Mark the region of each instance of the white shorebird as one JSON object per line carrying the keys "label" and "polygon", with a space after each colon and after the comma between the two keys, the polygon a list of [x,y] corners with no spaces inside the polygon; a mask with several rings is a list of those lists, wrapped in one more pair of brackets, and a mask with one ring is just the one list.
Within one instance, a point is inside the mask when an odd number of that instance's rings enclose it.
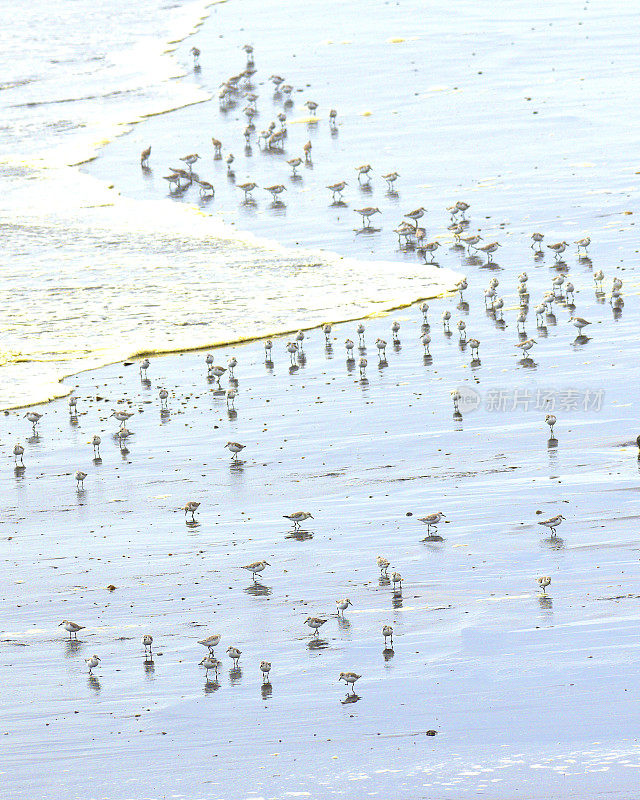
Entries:
{"label": "white shorebird", "polygon": [[535,308],[536,318],[539,324],[543,321],[544,315],[547,309],[545,304],[540,304]]}
{"label": "white shorebird", "polygon": [[205,680],[208,681],[208,674],[209,670],[213,670],[215,679],[216,681],[218,677],[218,670],[221,666],[221,662],[212,655],[207,655],[199,662],[199,666],[205,666]]}
{"label": "white shorebird", "polygon": [[461,320],[457,323],[457,327],[459,332],[459,338],[460,342],[466,342],[466,323]]}
{"label": "white shorebird", "polygon": [[428,322],[427,316],[428,318],[429,305],[425,302],[420,305],[420,311],[422,312],[424,323],[427,324]]}
{"label": "white shorebird", "polygon": [[558,515],[543,521],[538,522],[538,524],[548,528],[551,530],[553,536],[557,535],[556,534],[556,529],[565,519],[563,515],[559,514]]}
{"label": "white shorebird", "polygon": [[286,346],[286,350],[290,355],[291,364],[294,365],[295,363],[295,358],[299,350],[297,342],[288,342]]}
{"label": "white shorebird", "polygon": [[314,519],[313,515],[311,513],[304,511],[299,511],[293,513],[289,515],[283,515],[283,517],[292,521],[294,525],[294,529],[299,529],[301,523],[305,521],[309,518]]}
{"label": "white shorebird", "polygon": [[456,288],[459,293],[461,302],[463,299],[463,293],[468,287],[468,283],[466,278],[462,278],[461,280],[456,283]]}
{"label": "white shorebird", "polygon": [[399,340],[398,335],[400,328],[401,327],[399,322],[395,320],[392,324],[391,328],[392,332],[392,338],[394,342],[398,342]]}
{"label": "white shorebird", "polygon": [[256,575],[264,570],[266,566],[270,566],[269,562],[265,560],[260,560],[247,565],[242,566],[241,568],[252,573],[253,580],[256,581]]}
{"label": "white shorebird", "polygon": [[578,330],[578,335],[581,335],[583,328],[591,324],[590,322],[585,319],[581,317],[573,317],[573,316],[569,318],[571,322]]}
{"label": "white shorebird", "polygon": [[263,660],[260,664],[260,670],[262,673],[263,679],[263,683],[270,683],[270,673],[272,666],[271,662]]}
{"label": "white shorebird", "polygon": [[[332,199],[334,203],[342,201],[342,193],[347,185],[348,185],[346,181],[341,181],[328,186],[326,188],[332,191]],[[338,196],[336,199],[336,195]]]}
{"label": "white shorebird", "polygon": [[307,625],[315,631],[315,635],[318,636],[320,627],[325,624],[327,620],[322,618],[316,617],[309,617],[305,620],[305,624]]}
{"label": "white shorebird", "polygon": [[378,207],[365,207],[361,209],[354,209],[354,211],[362,216],[363,228],[371,228],[371,222],[370,217],[377,213],[381,213]]}
{"label": "white shorebird", "polygon": [[194,62],[194,68],[197,68],[199,65],[199,60],[201,52],[198,48],[194,46],[194,47],[191,48],[190,53],[192,54]]}
{"label": "white shorebird", "polygon": [[195,521],[195,512],[198,508],[200,506],[200,502],[192,501],[188,501],[185,505],[182,510],[185,512],[185,516],[190,513],[192,517],[192,521]]}
{"label": "white shorebird", "polygon": [[424,207],[420,207],[407,213],[403,215],[405,217],[413,221],[416,230],[418,226],[417,224],[418,220],[422,218],[426,212],[426,210]]}
{"label": "white shorebird", "polygon": [[528,351],[530,351],[536,343],[535,339],[530,338],[522,342],[514,345],[514,346],[521,349],[524,354],[528,354]]}
{"label": "white shorebird", "polygon": [[473,235],[471,236],[462,238],[461,241],[464,242],[467,248],[467,253],[470,253],[471,248],[478,250],[477,246],[480,241],[484,241],[482,237],[478,235]]}
{"label": "white shorebird", "polygon": [[480,341],[475,338],[470,338],[468,341],[469,347],[470,345],[472,360],[474,357],[479,360],[479,351]]}
{"label": "white shorebird", "polygon": [[377,338],[375,343],[378,350],[378,354],[381,361],[386,359],[386,345],[387,345],[386,341],[380,338]]}
{"label": "white shorebird", "polygon": [[424,355],[430,355],[429,348],[431,342],[431,338],[429,334],[425,333],[421,335],[420,340],[424,348]]}
{"label": "white shorebird", "polygon": [[236,442],[228,442],[223,446],[229,449],[233,456],[232,455],[233,460],[237,460],[239,454],[246,446]]}
{"label": "white shorebird", "polygon": [[141,377],[147,378],[147,371],[150,365],[150,362],[148,358],[146,358],[141,362],[140,363],[140,367],[139,369]]}
{"label": "white shorebird", "polygon": [[363,164],[355,168],[358,174],[359,183],[364,175],[366,184],[370,181],[370,173],[372,169],[371,164]]}
{"label": "white shorebird", "polygon": [[244,192],[244,202],[247,203],[251,199],[250,194],[258,185],[254,182],[246,182],[241,184],[236,187]]}
{"label": "white shorebird", "polygon": [[590,236],[573,242],[577,245],[578,255],[580,255],[580,250],[583,249],[585,257],[587,254],[587,249],[591,242]]}
{"label": "white shorebird", "polygon": [[335,128],[336,126],[337,112],[335,109],[331,109],[329,113],[329,120],[331,128]]}
{"label": "white shorebird", "polygon": [[219,365],[214,365],[209,367],[209,374],[215,376],[218,386],[220,386],[220,379],[225,372],[227,372],[227,369]]}
{"label": "white shorebird", "polygon": [[89,669],[89,674],[92,675],[92,670],[98,666],[101,659],[95,654],[85,659],[85,663],[86,663]]}
{"label": "white shorebird", "polygon": [[34,435],[36,431],[36,427],[42,417],[42,414],[35,412],[28,412],[23,416],[32,424],[32,428],[34,433]]}
{"label": "white shorebird", "polygon": [[486,254],[487,258],[487,263],[491,262],[493,253],[501,246],[498,242],[493,242],[483,246],[474,248]]}
{"label": "white shorebird", "polygon": [[332,330],[332,325],[329,323],[327,323],[323,325],[323,332],[325,336],[325,341],[327,345],[330,343],[330,338]]}
{"label": "white shorebird", "polygon": [[527,317],[527,313],[526,310],[521,310],[517,317],[517,328],[518,332],[525,333],[525,325]]}
{"label": "white shorebird", "polygon": [[594,281],[597,287],[598,285],[601,291],[602,289],[602,284],[604,280],[605,276],[603,271],[601,270],[597,270],[593,275]]}
{"label": "white shorebird", "polygon": [[221,639],[221,634],[215,634],[209,636],[202,640],[199,640],[198,643],[205,647],[212,653],[214,648],[218,645]]}
{"label": "white shorebird", "polygon": [[226,392],[226,396],[227,408],[232,411],[235,411],[235,399],[237,395],[237,391],[234,387],[230,387]]}
{"label": "white shorebird", "polygon": [[546,594],[546,589],[551,583],[551,578],[548,576],[542,576],[537,578],[537,582],[542,589],[543,593]]}
{"label": "white shorebird", "polygon": [[21,444],[16,444],[13,449],[14,459],[16,466],[18,463],[18,459],[20,459],[20,464],[24,467],[23,456],[24,452],[24,448]]}
{"label": "white shorebird", "polygon": [[544,234],[535,232],[531,236],[532,241],[531,250],[537,248],[537,252],[542,252],[541,246],[541,242],[542,242],[544,238]]}
{"label": "white shorebird", "polygon": [[316,115],[316,111],[318,106],[318,103],[309,100],[304,103],[305,107],[307,107],[310,113],[314,116]]}
{"label": "white shorebird", "polygon": [[395,171],[381,176],[387,183],[389,193],[395,190],[394,184],[398,177],[400,177],[399,173],[395,172]]}
{"label": "white shorebird", "polygon": [[345,347],[347,354],[347,359],[352,360],[353,358],[353,351],[355,346],[353,341],[350,339],[346,339],[345,342]]}
{"label": "white shorebird", "polygon": [[270,361],[272,352],[273,344],[271,340],[267,339],[264,344],[265,350],[265,360]]}
{"label": "white shorebird", "polygon": [[359,340],[359,347],[361,348],[365,347],[365,327],[361,322],[357,327],[357,332]]}
{"label": "white shorebird", "polygon": [[421,245],[420,249],[424,251],[426,257],[426,253],[428,253],[431,255],[431,262],[435,261],[434,260],[434,255],[436,250],[442,245],[437,241],[432,241]]}
{"label": "white shorebird", "polygon": [[150,147],[144,149],[141,153],[140,160],[140,164],[142,168],[148,167],[148,163],[151,153],[152,146],[148,146]]}
{"label": "white shorebird", "polygon": [[549,245],[546,247],[554,252],[556,260],[559,260],[561,255],[569,245],[564,241],[563,241]]}
{"label": "white shorebird", "polygon": [[390,638],[391,647],[393,647],[393,630],[392,626],[388,625],[384,625],[382,629],[382,634],[384,638],[385,649],[387,645],[387,638]]}
{"label": "white shorebird", "polygon": [[72,395],[69,399],[69,412],[72,417],[77,415],[77,404],[78,398]]}
{"label": "white shorebird", "polygon": [[73,633],[75,639],[77,639],[77,632],[85,628],[86,627],[68,620],[63,620],[58,627],[63,626],[66,631],[69,632],[69,637],[70,639]]}
{"label": "white shorebird", "polygon": [[341,672],[339,676],[339,681],[344,681],[346,685],[351,685],[351,689],[354,695],[355,693],[354,684],[362,676],[353,672]]}
{"label": "white shorebird", "polygon": [[119,423],[120,421],[120,427],[124,428],[125,424],[133,415],[133,413],[124,411],[114,411],[110,416],[114,416]]}
{"label": "white shorebird", "polygon": [[234,377],[234,370],[237,365],[237,359],[233,356],[232,356],[228,358],[228,365],[229,377],[233,379]]}
{"label": "white shorebird", "polygon": [[152,651],[153,637],[148,634],[142,637],[142,641],[145,651],[145,655],[151,655]]}
{"label": "white shorebird", "polygon": [[529,293],[526,283],[521,283],[518,287],[518,291],[520,306],[524,307],[528,306]]}
{"label": "white shorebird", "polygon": [[285,162],[291,167],[292,171],[292,177],[298,177],[296,169],[304,162],[300,157],[296,157]]}
{"label": "white shorebird", "polygon": [[336,602],[338,613],[339,617],[341,611],[344,616],[344,612],[350,604],[351,606],[352,604],[349,598],[345,598],[343,599],[338,599]]}
{"label": "white shorebird", "polygon": [[169,393],[165,388],[161,388],[159,392],[159,396],[161,408],[165,410],[168,408],[168,399]]}
{"label": "white shorebird", "polygon": [[432,527],[436,527],[442,520],[442,519],[446,518],[443,512],[439,511],[428,515],[422,518],[417,519],[424,524],[426,524],[428,528],[428,533]]}
{"label": "white shorebird", "polygon": [[377,565],[380,569],[381,573],[386,574],[389,567],[390,563],[386,558],[382,556],[378,556],[376,560]]}
{"label": "white shorebird", "polygon": [[234,669],[237,669],[240,656],[242,652],[237,647],[233,646],[229,646],[226,651],[228,655],[229,655],[233,662]]}
{"label": "white shorebird", "polygon": [[550,430],[550,435],[551,439],[554,439],[554,425],[556,424],[557,420],[556,416],[552,414],[547,414],[545,417],[545,423],[549,426]]}
{"label": "white shorebird", "polygon": [[75,472],[75,477],[77,484],[77,488],[81,489],[84,488],[83,485],[84,480],[87,476],[87,473],[79,470]]}
{"label": "white shorebird", "polygon": [[283,191],[286,191],[286,187],[281,184],[276,184],[265,188],[265,190],[271,193],[272,197],[274,203],[279,202],[278,197]]}
{"label": "white shorebird", "polygon": [[399,584],[400,589],[402,589],[402,578],[401,574],[397,572],[393,572],[391,578],[394,590],[397,584]]}
{"label": "white shorebird", "polygon": [[565,288],[565,295],[568,302],[572,304],[574,300],[574,294],[575,288],[572,282],[567,282]]}
{"label": "white shorebird", "polygon": [[359,371],[361,379],[364,379],[366,375],[367,359],[363,357],[362,356],[359,360]]}
{"label": "white shorebird", "polygon": [[443,324],[443,328],[445,332],[450,332],[450,327],[451,311],[445,310],[442,315]]}

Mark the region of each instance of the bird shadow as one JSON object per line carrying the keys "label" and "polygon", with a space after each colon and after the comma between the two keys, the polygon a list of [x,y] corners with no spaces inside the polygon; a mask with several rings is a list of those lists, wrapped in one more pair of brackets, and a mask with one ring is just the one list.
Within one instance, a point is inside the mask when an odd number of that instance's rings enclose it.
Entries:
{"label": "bird shadow", "polygon": [[357,702],[362,698],[358,695],[354,693],[356,692],[351,692],[346,695],[344,699],[340,701],[342,705],[347,704],[352,704]]}
{"label": "bird shadow", "polygon": [[384,574],[381,574],[378,582],[380,587],[386,587],[390,585],[391,581],[388,575]]}
{"label": "bird shadow", "polygon": [[261,696],[263,700],[266,700],[272,696],[273,688],[271,683],[272,682],[268,681],[261,684]]}
{"label": "bird shadow", "polygon": [[382,228],[376,228],[370,225],[369,226],[365,226],[360,229],[354,229],[355,235],[366,234],[374,234],[380,232]]}
{"label": "bird shadow", "polygon": [[336,208],[344,208],[348,207],[348,205],[345,201],[341,200],[337,200],[339,201],[334,201],[330,203],[329,207]]}
{"label": "bird shadow", "polygon": [[298,541],[306,541],[311,539],[314,537],[314,533],[310,531],[302,529],[298,529],[296,530],[290,530],[286,533],[285,538],[290,539],[294,539]]}
{"label": "bird shadow", "polygon": [[243,672],[241,667],[237,666],[230,669],[228,673],[230,685],[236,685],[242,679]]}
{"label": "bird shadow", "polygon": [[206,679],[204,686],[204,694],[212,694],[220,688],[220,684],[217,679],[212,680]]}
{"label": "bird shadow", "polygon": [[75,656],[85,644],[83,640],[79,640],[74,638],[70,638],[65,641],[65,652],[64,654],[66,658],[71,658]]}
{"label": "bird shadow", "polygon": [[99,680],[97,676],[93,675],[89,675],[87,682],[89,688],[97,694],[101,691],[101,685]]}
{"label": "bird shadow", "polygon": [[256,582],[244,589],[245,593],[255,597],[266,596],[270,595],[272,592],[272,588]]}
{"label": "bird shadow", "polygon": [[436,534],[431,534],[420,540],[423,543],[435,543],[444,542],[444,538],[440,535]]}
{"label": "bird shadow", "polygon": [[403,600],[402,589],[398,590],[394,590],[392,594],[392,607],[395,609],[399,609],[403,607]]}
{"label": "bird shadow", "polygon": [[338,615],[337,620],[338,628],[343,631],[347,631],[351,629],[351,622],[347,618],[342,615]]}
{"label": "bird shadow", "polygon": [[593,338],[582,334],[580,334],[573,340],[572,345],[575,349],[576,348],[583,346],[589,342]]}
{"label": "bird shadow", "polygon": [[523,357],[517,362],[523,367],[529,369],[533,369],[533,370],[537,369],[537,364],[532,358],[528,357]]}
{"label": "bird shadow", "polygon": [[542,595],[538,595],[538,602],[541,610],[552,610],[553,606],[553,600],[550,596],[545,594],[540,594]]}
{"label": "bird shadow", "polygon": [[548,449],[550,449],[557,448],[558,444],[558,439],[554,437],[552,437],[548,439],[547,444]]}
{"label": "bird shadow", "polygon": [[543,544],[552,550],[563,550],[565,546],[565,541],[563,538],[556,536],[550,536],[541,540],[541,544]]}
{"label": "bird shadow", "polygon": [[307,643],[307,648],[310,650],[319,650],[328,648],[329,644],[327,640],[314,635]]}
{"label": "bird shadow", "polygon": [[386,663],[389,661],[394,657],[395,653],[393,647],[388,647],[384,646],[386,647],[382,650],[382,654]]}

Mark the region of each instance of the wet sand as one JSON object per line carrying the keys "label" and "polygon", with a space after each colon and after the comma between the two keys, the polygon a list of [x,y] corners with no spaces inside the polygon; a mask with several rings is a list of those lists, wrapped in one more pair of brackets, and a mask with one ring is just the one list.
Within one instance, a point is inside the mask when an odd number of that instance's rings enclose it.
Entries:
{"label": "wet sand", "polygon": [[[396,796],[576,797],[606,790],[613,797],[628,797],[636,782],[638,751],[635,728],[638,585],[636,418],[624,374],[616,365],[621,347],[636,358],[635,325],[626,307],[616,322],[582,275],[580,311],[595,321],[593,339],[576,344],[563,307],[539,334],[534,363],[519,364],[512,321],[502,328],[482,308],[482,272],[467,292],[468,311],[453,297],[431,302],[432,359],[424,359],[418,339],[422,317],[417,307],[366,321],[367,381],[345,360],[343,340],[356,337],[353,322],[333,327],[330,349],[317,329],[305,339],[306,360],[291,372],[283,338],[274,340],[273,367],[265,366],[261,341],[215,352],[217,364],[233,353],[238,360],[237,415],[228,414],[224,397],[206,377],[204,352],[151,359],[148,383],[141,383],[137,365],[116,365],[75,378],[79,417],[71,422],[65,400],[47,404],[37,439],[26,442],[25,470],[3,472],[2,572],[12,576],[3,589],[1,680],[12,689],[3,714],[3,765],[6,796],[137,798],[180,797]],[[557,442],[549,442],[543,410],[487,411],[489,391],[536,388],[605,390],[601,410],[558,410]],[[447,307],[481,338],[480,364],[441,327],[440,314]],[[220,631],[220,683],[205,683],[199,638]],[[449,391],[462,384],[481,392],[481,407],[454,421]],[[119,451],[111,412],[120,400],[131,408],[129,452]],[[1,423],[4,450],[25,433],[27,421],[13,411]],[[427,530],[416,518],[438,509],[448,514],[437,541],[423,542]],[[401,592],[381,579],[374,559],[382,553],[404,577]],[[296,537],[282,514],[307,508],[315,519]],[[363,675],[351,702],[337,674],[351,669]],[[256,585],[239,566],[263,558],[271,563]],[[555,539],[535,522],[558,513],[567,517]],[[87,626],[73,644],[57,623],[65,617]],[[201,502],[196,526],[187,525],[180,507],[193,498]],[[229,440],[245,443],[242,462],[235,467],[223,445]],[[307,615],[328,616],[318,640],[303,625]],[[154,634],[154,664],[146,664],[140,636]],[[373,342],[378,335],[388,339],[387,364],[379,364]],[[347,595],[353,604],[342,621],[336,617],[334,600]],[[394,626],[394,652],[384,652],[381,625]],[[231,643],[243,650],[238,672],[223,652]],[[262,687],[258,664],[272,660],[271,687]],[[92,464],[90,439],[102,435],[102,462]],[[96,652],[103,661],[90,679],[83,659]],[[161,416],[157,390],[170,389],[169,413]],[[401,321],[401,345],[391,346],[391,319]],[[77,491],[73,474],[80,467],[88,473],[84,491]],[[552,576],[547,598],[540,595],[537,576]]]}

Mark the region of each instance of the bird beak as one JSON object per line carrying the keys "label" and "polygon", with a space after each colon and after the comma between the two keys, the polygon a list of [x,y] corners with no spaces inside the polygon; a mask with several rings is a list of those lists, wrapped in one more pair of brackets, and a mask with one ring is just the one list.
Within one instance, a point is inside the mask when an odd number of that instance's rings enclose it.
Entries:
{"label": "bird beak", "polygon": [[265,562],[267,565],[271,566],[269,562]]}
{"label": "bird beak", "polygon": [[312,519],[314,519],[313,515],[309,514],[309,517]]}

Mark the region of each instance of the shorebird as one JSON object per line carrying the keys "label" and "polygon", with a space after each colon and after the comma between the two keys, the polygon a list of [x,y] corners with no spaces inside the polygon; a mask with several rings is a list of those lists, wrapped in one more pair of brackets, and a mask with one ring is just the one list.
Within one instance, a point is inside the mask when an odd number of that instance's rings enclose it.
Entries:
{"label": "shorebird", "polygon": [[463,299],[463,293],[468,287],[468,283],[466,278],[462,278],[461,280],[456,283],[455,287],[459,293],[461,302]]}
{"label": "shorebird", "polygon": [[526,272],[522,272],[518,277],[518,281],[522,284],[526,284],[528,280],[528,275]]}
{"label": "shorebird", "polygon": [[336,193],[338,196],[338,201],[342,201],[342,193],[347,185],[348,185],[346,181],[341,181],[325,187],[332,191],[333,197],[333,202],[337,202],[336,199]]}
{"label": "shorebird", "polygon": [[82,489],[84,488],[83,483],[84,479],[87,477],[87,473],[79,470],[75,472],[75,478],[77,482],[77,487],[78,489]]}
{"label": "shorebird", "polygon": [[71,621],[67,620],[63,620],[58,627],[63,626],[65,630],[69,632],[69,638],[71,638],[72,633],[77,640],[77,632],[85,628],[85,626],[79,625]]}
{"label": "shorebird", "polygon": [[266,191],[270,192],[272,195],[273,203],[278,202],[278,195],[285,191],[286,191],[286,187],[280,184],[276,184],[268,187],[264,187]]}
{"label": "shorebird", "polygon": [[397,572],[393,572],[391,578],[393,584],[394,590],[397,583],[398,584],[399,584],[401,590],[402,588],[402,578],[401,574]]}
{"label": "shorebird", "polygon": [[573,242],[577,245],[578,255],[580,254],[580,249],[584,249],[584,255],[587,255],[587,249],[591,242],[590,236]]}
{"label": "shorebird", "polygon": [[226,390],[226,398],[227,408],[231,410],[235,410],[235,399],[237,395],[237,391],[233,386]]}
{"label": "shorebird", "polygon": [[194,67],[198,67],[199,65],[199,59],[201,52],[198,48],[194,46],[194,47],[191,48],[190,52],[193,56],[194,63]]}
{"label": "shorebird", "polygon": [[145,358],[140,364],[139,369],[141,377],[147,378],[147,371],[150,365],[150,362],[148,358]]}
{"label": "shorebird", "polygon": [[365,337],[364,339],[365,331],[365,327],[361,322],[357,327],[357,332],[359,339],[359,347],[364,349],[365,345]]}
{"label": "shorebird", "polygon": [[221,639],[221,634],[215,634],[198,641],[198,644],[200,644],[208,649],[211,654],[214,648],[218,645]]}
{"label": "shorebird", "polygon": [[234,356],[230,356],[228,359],[228,365],[229,377],[230,379],[234,379],[234,370],[237,365],[237,360]]}
{"label": "shorebird", "polygon": [[475,359],[479,359],[479,351],[480,341],[474,338],[468,340],[469,347],[470,345],[472,360],[475,356]]}
{"label": "shorebird", "polygon": [[430,532],[431,527],[436,527],[446,515],[440,511],[430,514],[423,518],[418,518],[418,520],[424,524],[426,524],[428,528],[428,532]]}
{"label": "shorebird", "polygon": [[353,672],[341,672],[339,676],[339,681],[344,681],[346,685],[351,684],[351,688],[354,695],[355,693],[354,684],[362,676],[357,674]]}
{"label": "shorebird", "polygon": [[247,182],[242,184],[241,184],[236,187],[244,192],[244,199],[246,203],[250,199],[250,194],[258,185],[254,182]]}
{"label": "shorebird", "polygon": [[294,530],[298,530],[300,528],[300,524],[305,521],[309,518],[314,519],[313,515],[311,513],[304,511],[299,511],[293,513],[289,515],[283,515],[283,517],[293,522]]}
{"label": "shorebird", "polygon": [[529,294],[527,286],[524,282],[518,285],[518,292],[520,304],[523,307],[527,306],[528,302]]}
{"label": "shorebird", "polygon": [[205,680],[208,681],[208,673],[210,669],[214,670],[214,674],[216,681],[218,677],[218,670],[221,666],[221,662],[213,656],[209,655],[203,658],[199,664],[199,666],[205,666]]}
{"label": "shorebird", "polygon": [[304,103],[305,107],[307,107],[309,111],[309,112],[315,116],[315,113],[319,105],[315,102],[309,100]]}
{"label": "shorebird", "polygon": [[329,118],[330,126],[333,128],[337,127],[336,126],[337,111],[335,109],[331,109],[329,113]]}
{"label": "shorebird", "polygon": [[352,361],[353,357],[354,343],[351,339],[346,339],[345,342],[345,347],[347,354],[347,359]]}
{"label": "shorebird", "polygon": [[518,332],[525,333],[525,325],[527,317],[527,313],[523,308],[519,313],[517,317],[517,328]]}
{"label": "shorebird", "polygon": [[387,183],[388,191],[394,191],[395,189],[394,184],[398,177],[400,177],[399,173],[395,172],[388,173],[382,176]]}
{"label": "shorebird", "polygon": [[260,560],[247,565],[240,567],[243,569],[248,571],[252,573],[252,576],[255,582],[256,580],[256,575],[264,570],[266,566],[270,566],[270,564],[264,560]]}
{"label": "shorebird", "polygon": [[226,651],[232,660],[234,669],[236,669],[238,666],[239,659],[241,655],[241,651],[237,647],[229,646]]}
{"label": "shorebird", "polygon": [[362,216],[363,220],[363,228],[370,228],[371,224],[370,217],[377,213],[381,213],[377,207],[367,207],[360,209],[354,209],[354,211]]}
{"label": "shorebird", "polygon": [[394,229],[394,233],[398,234],[399,246],[402,246],[402,237],[406,238],[405,239],[405,246],[407,245],[410,239],[414,236],[416,232],[416,228],[412,225],[406,221],[402,221],[397,228]]}
{"label": "shorebird", "polygon": [[120,422],[120,427],[123,428],[128,419],[130,419],[133,415],[133,413],[124,411],[114,411],[110,416],[116,417],[116,420]]}
{"label": "shorebird", "polygon": [[286,346],[286,350],[290,353],[291,365],[295,365],[295,358],[299,348],[297,342],[288,342]]}
{"label": "shorebird", "polygon": [[503,298],[499,297],[493,302],[492,310],[497,320],[502,320],[503,318],[502,310],[504,306],[504,302]]}
{"label": "shorebird", "polygon": [[388,625],[384,625],[382,628],[382,634],[384,638],[384,644],[386,649],[387,643],[387,638],[390,638],[391,642],[391,647],[393,647],[393,630],[392,626]]}
{"label": "shorebird", "polygon": [[551,584],[551,578],[548,576],[542,576],[537,578],[537,582],[542,589],[543,593],[546,594],[546,588]]}
{"label": "shorebird", "polygon": [[429,348],[431,341],[430,335],[425,333],[421,335],[420,340],[424,348],[424,355],[430,355]]}
{"label": "shorebird", "polygon": [[537,252],[542,252],[541,246],[541,242],[542,242],[544,238],[544,234],[534,232],[531,236],[532,242],[531,249],[537,248]]}
{"label": "shorebird", "polygon": [[230,153],[226,156],[225,162],[227,165],[227,174],[230,175],[232,174],[232,166],[235,159],[234,154]]}
{"label": "shorebird", "polygon": [[32,423],[32,428],[35,435],[36,432],[36,427],[43,415],[37,412],[28,412],[24,414],[24,418],[27,418],[30,423]]}
{"label": "shorebird", "polygon": [[201,502],[192,501],[188,501],[182,510],[185,512],[185,516],[190,513],[192,517],[192,522],[196,521],[195,520],[195,512],[198,508]]}
{"label": "shorebird", "polygon": [[372,168],[370,164],[363,164],[355,168],[358,174],[359,183],[364,175],[365,180],[365,184],[366,183],[370,182],[370,177],[369,173],[371,172]]}
{"label": "shorebird", "polygon": [[305,157],[305,162],[309,163],[311,161],[311,157],[312,145],[311,141],[307,141],[303,146],[303,150]]}
{"label": "shorebird", "polygon": [[359,360],[359,368],[360,378],[363,379],[367,376],[366,375],[367,359],[363,357],[362,356]]}
{"label": "shorebird", "polygon": [[276,91],[277,91],[279,86],[284,82],[284,78],[278,75],[275,75],[275,74],[270,76],[269,80],[273,83]]}
{"label": "shorebird", "polygon": [[299,166],[304,162],[299,156],[294,158],[290,159],[286,162],[292,169],[292,173],[293,177],[297,177],[297,173],[296,171]]}
{"label": "shorebird", "polygon": [[559,260],[560,256],[564,251],[568,245],[565,241],[562,241],[551,245],[547,245],[547,248],[552,250],[554,252],[556,260]]}
{"label": "shorebird", "polygon": [[168,407],[168,399],[169,393],[165,388],[159,389],[159,396],[161,409],[166,410]]}
{"label": "shorebird", "polygon": [[229,449],[233,453],[232,460],[237,460],[239,454],[246,446],[236,442],[228,442],[223,446]]}
{"label": "shorebird", "polygon": [[582,329],[587,326],[591,324],[590,322],[585,319],[581,317],[573,317],[573,316],[569,318],[571,322],[578,330],[578,334],[581,335],[582,333]]}
{"label": "shorebird", "polygon": [[144,168],[148,167],[148,163],[151,153],[151,146],[148,147],[141,152],[140,161],[141,167]]}
{"label": "shorebird", "polygon": [[222,150],[222,142],[216,138],[212,136],[211,141],[214,148],[214,159],[217,160],[222,157],[221,148]]}
{"label": "shorebird", "polygon": [[425,324],[428,322],[427,317],[429,309],[429,305],[425,302],[420,305],[420,311],[421,311],[423,315],[423,319]]}
{"label": "shorebird", "polygon": [[142,641],[145,651],[145,655],[149,654],[150,656],[152,653],[152,649],[153,637],[147,634],[142,637]]}
{"label": "shorebird", "polygon": [[434,242],[429,242],[425,244],[421,245],[421,249],[425,252],[425,260],[426,258],[426,252],[430,253],[431,257],[431,262],[435,261],[434,260],[434,254],[437,248],[441,246],[438,241],[432,241]]}
{"label": "shorebird", "polygon": [[556,534],[556,529],[562,522],[565,518],[560,514],[543,521],[538,522],[538,524],[548,528],[551,530],[553,536],[557,535]]}
{"label": "shorebird", "polygon": [[271,340],[267,339],[264,344],[265,350],[265,358],[268,362],[269,361],[271,360],[271,356],[273,344]]}
{"label": "shorebird", "polygon": [[574,293],[575,289],[572,282],[567,282],[565,288],[565,295],[568,302],[573,303],[574,297]]}
{"label": "shorebird", "polygon": [[465,212],[469,209],[470,205],[463,201],[457,201],[455,205],[456,211],[462,214],[462,219],[465,219]]}
{"label": "shorebird", "polygon": [[398,321],[394,321],[391,326],[392,334],[392,338],[394,342],[398,342],[399,340],[398,335],[400,328],[401,327],[399,322]]}
{"label": "shorebird", "polygon": [[24,448],[21,444],[16,444],[13,449],[14,459],[15,463],[18,464],[18,457],[20,460],[20,465],[24,466],[23,460]]}
{"label": "shorebird", "polygon": [[554,439],[554,426],[557,420],[556,416],[552,414],[547,414],[545,417],[545,423],[549,426],[550,430],[550,435],[551,439]]}
{"label": "shorebird", "polygon": [[195,154],[190,154],[180,158],[179,160],[183,161],[188,166],[190,174],[192,171],[192,167],[200,157],[197,153],[193,153]]}
{"label": "shorebird", "polygon": [[403,215],[405,217],[409,219],[413,220],[416,230],[417,228],[417,223],[418,219],[422,218],[426,211],[426,208],[420,207]]}
{"label": "shorebird", "polygon": [[493,242],[483,246],[475,248],[476,249],[483,252],[487,255],[487,263],[492,262],[492,255],[501,245],[497,242]]}
{"label": "shorebird", "polygon": [[450,332],[450,327],[451,311],[445,310],[442,315],[443,324],[443,328],[445,332]]}
{"label": "shorebird", "polygon": [[325,624],[327,620],[322,618],[316,617],[309,617],[305,620],[305,624],[307,625],[315,631],[315,635],[318,636],[319,634],[318,632],[320,627]]}
{"label": "shorebird", "polygon": [[378,353],[380,360],[386,359],[386,345],[387,345],[386,341],[380,338],[377,338],[375,343],[378,350]]}
{"label": "shorebird", "polygon": [[601,270],[599,270],[594,273],[593,277],[597,287],[599,285],[600,290],[602,290],[602,284],[604,280],[604,272]]}
{"label": "shorebird", "polygon": [[220,365],[211,365],[209,368],[208,373],[216,378],[218,387],[220,385],[220,379],[225,372],[228,370]]}
{"label": "shorebird", "polygon": [[478,249],[477,246],[481,240],[483,241],[482,237],[478,235],[475,235],[463,238],[460,240],[464,242],[467,248],[467,253],[470,253],[471,248]]}
{"label": "shorebird", "polygon": [[376,560],[377,565],[380,569],[382,574],[386,574],[389,567],[390,563],[386,558],[382,556],[378,556]]}
{"label": "shorebird", "polygon": [[89,674],[92,675],[92,669],[97,667],[101,659],[95,654],[85,659],[85,663],[86,663],[89,669]]}
{"label": "shorebird", "polygon": [[466,342],[466,324],[464,321],[460,320],[457,325],[459,333],[459,338],[460,342]]}
{"label": "shorebird", "polygon": [[263,683],[269,683],[270,680],[271,662],[262,660],[260,664],[260,669],[262,673],[263,677]]}
{"label": "shorebird", "polygon": [[542,323],[546,309],[546,304],[540,304],[535,308],[536,317],[538,324]]}
{"label": "shorebird", "polygon": [[344,612],[350,604],[352,605],[351,601],[347,598],[336,600],[336,604],[338,612],[338,616],[340,616],[340,611],[344,616]]}
{"label": "shorebird", "polygon": [[330,337],[332,330],[332,325],[329,323],[327,323],[323,325],[323,332],[325,336],[325,341],[328,346],[330,343]]}
{"label": "shorebird", "polygon": [[210,182],[196,178],[196,182],[199,186],[199,191],[201,198],[213,198],[215,195],[215,188]]}
{"label": "shorebird", "polygon": [[514,346],[521,349],[523,353],[528,353],[528,351],[532,349],[534,344],[536,344],[536,340],[531,338],[519,343],[515,344]]}

